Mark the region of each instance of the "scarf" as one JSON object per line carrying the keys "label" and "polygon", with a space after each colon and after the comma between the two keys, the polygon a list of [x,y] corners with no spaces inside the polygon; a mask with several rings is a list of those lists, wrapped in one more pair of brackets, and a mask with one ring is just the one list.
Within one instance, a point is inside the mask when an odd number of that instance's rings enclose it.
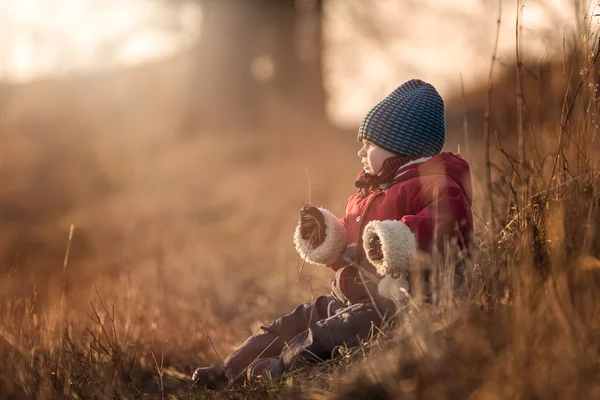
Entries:
{"label": "scarf", "polygon": [[381,190],[380,186],[382,185],[391,183],[394,179],[398,169],[407,163],[420,157],[417,156],[397,156],[395,157],[390,157],[384,161],[381,171],[376,175],[367,173],[363,171],[358,175],[355,185],[364,194],[368,193],[373,190]]}

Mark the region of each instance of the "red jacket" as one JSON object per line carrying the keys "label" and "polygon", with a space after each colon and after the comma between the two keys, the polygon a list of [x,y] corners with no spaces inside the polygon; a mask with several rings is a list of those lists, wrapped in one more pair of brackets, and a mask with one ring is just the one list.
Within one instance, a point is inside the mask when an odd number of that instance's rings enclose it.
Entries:
{"label": "red jacket", "polygon": [[[471,209],[472,195],[470,170],[467,162],[458,155],[451,153],[442,153],[423,162],[414,162],[400,168],[396,173],[395,184],[388,189],[371,193],[364,197],[359,193],[354,194],[347,200],[345,208],[346,216],[341,221],[347,232],[347,245],[357,244],[357,261],[365,258],[362,242],[362,235],[365,225],[371,221],[397,220],[406,224],[415,235],[420,251],[430,252],[434,237],[434,228],[437,222],[437,235],[440,250],[445,239],[455,236],[462,236],[462,241],[469,241],[472,231],[473,222]],[[339,263],[333,263],[329,266],[335,270],[339,267]],[[455,230],[457,222],[461,229]]]}
{"label": "red jacket", "polygon": [[[395,254],[396,259],[411,259],[407,249],[412,246],[424,252],[430,252],[434,244],[438,244],[438,249],[443,250],[445,241],[455,237],[461,247],[468,246],[471,237],[473,222],[471,208],[472,195],[470,170],[467,162],[458,155],[451,153],[441,153],[431,158],[415,160],[404,165],[398,169],[393,183],[389,188],[363,193],[359,192],[349,197],[345,207],[346,216],[338,221],[326,210],[322,209],[326,222],[326,240],[318,248],[309,250],[307,260],[314,263],[326,265],[335,271],[344,266],[342,255],[348,256],[355,261],[371,268],[377,263],[367,260],[363,244],[366,227],[373,228],[381,235],[387,235],[387,226],[392,228],[388,246],[390,253]],[[306,247],[296,231],[296,246],[301,255],[305,257]],[[377,272],[381,275],[388,273],[389,265],[382,267],[376,265]],[[409,267],[401,264],[399,268]]]}

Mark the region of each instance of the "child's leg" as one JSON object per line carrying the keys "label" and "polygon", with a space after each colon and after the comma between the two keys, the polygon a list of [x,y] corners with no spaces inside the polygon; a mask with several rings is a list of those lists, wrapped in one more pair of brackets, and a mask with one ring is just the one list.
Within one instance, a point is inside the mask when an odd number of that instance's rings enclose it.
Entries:
{"label": "child's leg", "polygon": [[338,346],[345,345],[352,347],[359,344],[359,339],[367,339],[374,329],[382,325],[380,314],[371,304],[367,303],[362,308],[345,312],[340,316],[315,323],[308,329],[295,336],[282,351],[281,356],[286,370],[305,361],[326,360],[331,358],[333,350]]}
{"label": "child's leg", "polygon": [[330,296],[320,296],[313,301],[299,306],[292,312],[278,319],[269,325],[261,327],[259,332],[249,338],[237,349],[226,358],[224,362],[225,370],[226,374],[229,379],[235,379],[242,376],[249,364],[258,358],[279,356],[287,342],[321,319],[327,318],[327,310],[329,302],[334,298]]}

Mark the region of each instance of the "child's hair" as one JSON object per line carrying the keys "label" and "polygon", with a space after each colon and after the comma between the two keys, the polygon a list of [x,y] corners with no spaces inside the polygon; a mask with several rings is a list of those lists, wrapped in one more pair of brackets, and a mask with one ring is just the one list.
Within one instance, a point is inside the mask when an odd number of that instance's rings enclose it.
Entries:
{"label": "child's hair", "polygon": [[435,88],[430,84],[418,79],[414,79],[404,83],[368,112],[360,125],[358,136],[359,141],[368,140],[385,149],[396,154],[406,156],[432,156],[440,153],[444,145],[446,133],[444,115],[444,104],[443,100]]}

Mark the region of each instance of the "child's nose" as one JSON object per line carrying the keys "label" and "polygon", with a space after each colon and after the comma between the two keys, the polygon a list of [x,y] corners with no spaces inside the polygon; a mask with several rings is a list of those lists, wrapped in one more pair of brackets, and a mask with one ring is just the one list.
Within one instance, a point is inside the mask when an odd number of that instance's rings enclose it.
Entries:
{"label": "child's nose", "polygon": [[364,150],[364,146],[358,151],[357,155],[361,158],[363,158],[367,155],[366,154]]}

